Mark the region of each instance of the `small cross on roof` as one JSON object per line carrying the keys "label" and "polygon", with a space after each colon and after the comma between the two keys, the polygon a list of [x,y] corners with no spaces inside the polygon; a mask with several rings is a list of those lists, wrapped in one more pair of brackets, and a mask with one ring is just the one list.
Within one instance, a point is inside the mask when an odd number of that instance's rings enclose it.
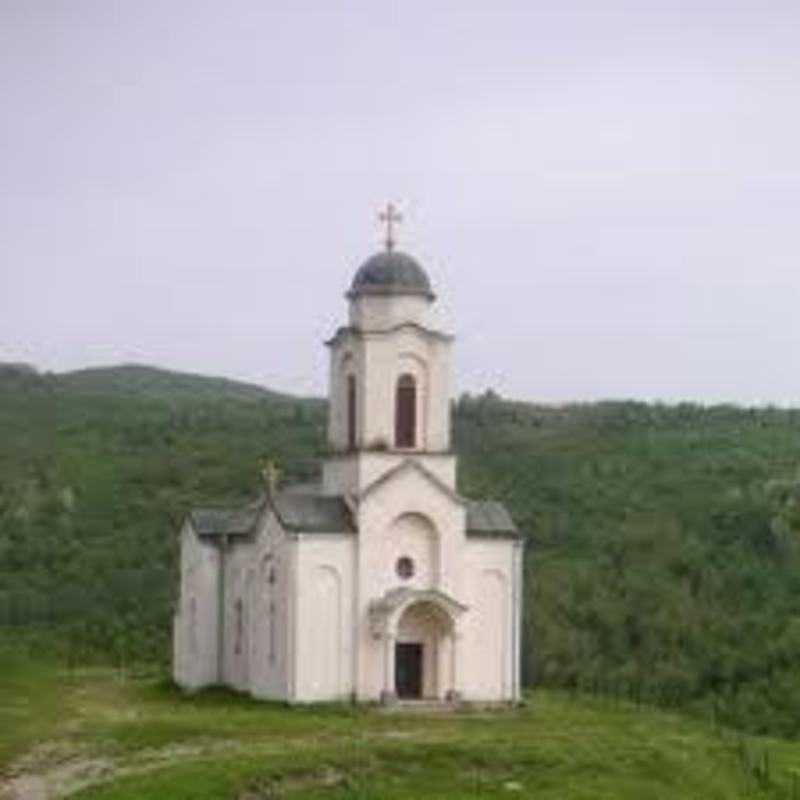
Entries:
{"label": "small cross on roof", "polygon": [[386,224],[386,237],[385,242],[387,251],[391,252],[394,248],[393,229],[393,225],[402,221],[402,215],[396,209],[393,203],[388,202],[385,210],[379,213],[379,220]]}
{"label": "small cross on roof", "polygon": [[272,460],[269,460],[262,470],[262,476],[269,496],[274,497],[277,492],[280,476],[280,471]]}

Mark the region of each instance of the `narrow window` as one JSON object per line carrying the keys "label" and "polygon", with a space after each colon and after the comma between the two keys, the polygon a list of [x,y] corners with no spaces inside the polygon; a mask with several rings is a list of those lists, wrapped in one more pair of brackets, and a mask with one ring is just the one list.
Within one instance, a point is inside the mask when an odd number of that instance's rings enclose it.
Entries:
{"label": "narrow window", "polygon": [[237,599],[235,606],[235,612],[236,616],[235,623],[235,642],[234,651],[236,655],[242,654],[243,636],[243,603],[241,599]]}
{"label": "narrow window", "polygon": [[190,601],[189,641],[190,654],[195,657],[198,652],[197,621],[197,602],[195,597],[192,597]]}
{"label": "narrow window", "polygon": [[270,568],[268,578],[269,592],[268,590],[269,600],[269,604],[268,608],[269,616],[269,642],[268,657],[270,665],[274,665],[276,660],[276,611],[275,594],[276,574],[274,568]]}
{"label": "narrow window", "polygon": [[347,414],[348,436],[348,446],[351,450],[356,448],[356,383],[355,376],[351,374],[347,379]]}
{"label": "narrow window", "polygon": [[409,374],[404,374],[398,379],[396,393],[396,416],[395,443],[396,447],[408,448],[415,447],[416,433],[416,385],[414,377]]}

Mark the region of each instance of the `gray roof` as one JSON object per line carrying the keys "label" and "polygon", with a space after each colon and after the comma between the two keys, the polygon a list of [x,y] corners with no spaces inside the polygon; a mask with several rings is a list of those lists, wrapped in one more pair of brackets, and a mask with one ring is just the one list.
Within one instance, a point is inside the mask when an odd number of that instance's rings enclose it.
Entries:
{"label": "gray roof", "polygon": [[[342,496],[325,496],[307,487],[282,490],[272,501],[272,506],[284,529],[291,532],[312,533],[356,533],[355,522]],[[252,534],[267,501],[263,497],[247,506],[237,509],[211,508],[197,508],[191,510],[189,516],[197,535],[208,536],[227,534],[237,536]],[[508,511],[501,503],[494,501],[467,501],[467,537],[518,538],[519,533]]]}
{"label": "gray roof", "polygon": [[468,501],[467,514],[467,536],[509,538],[517,538],[519,533],[509,513],[503,504],[496,501]]}
{"label": "gray roof", "polygon": [[331,496],[293,491],[281,491],[272,503],[276,513],[285,529],[294,532],[326,533],[347,532],[354,532],[354,527],[349,510],[341,496]]}
{"label": "gray roof", "polygon": [[222,534],[237,535],[247,535],[253,532],[257,520],[263,507],[262,503],[254,503],[244,508],[238,509],[210,508],[197,508],[190,511],[189,516],[195,531],[200,535],[218,535]]}
{"label": "gray roof", "polygon": [[434,297],[428,276],[417,261],[405,253],[387,250],[373,255],[358,269],[352,283],[348,296],[353,297],[365,294],[412,294],[421,295],[433,299]]}
{"label": "gray roof", "polygon": [[[324,496],[306,486],[288,488],[280,492],[272,501],[271,505],[285,530],[293,532],[326,533],[353,532],[354,528],[349,511],[341,496]],[[249,535],[253,532],[260,515],[268,501],[263,497],[245,507],[237,509],[215,508],[195,508],[190,511],[189,516],[195,531],[200,535]]]}

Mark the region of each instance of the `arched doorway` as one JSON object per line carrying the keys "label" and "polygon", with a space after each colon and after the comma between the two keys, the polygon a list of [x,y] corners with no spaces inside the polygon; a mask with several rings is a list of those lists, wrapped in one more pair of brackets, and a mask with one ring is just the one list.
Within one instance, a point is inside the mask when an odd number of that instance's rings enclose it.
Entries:
{"label": "arched doorway", "polygon": [[453,620],[438,604],[422,601],[410,605],[403,611],[398,621],[395,648],[395,692],[398,699],[431,699],[443,697],[449,684],[445,670],[445,658],[453,631]]}
{"label": "arched doorway", "polygon": [[456,701],[460,695],[460,618],[468,608],[438,589],[417,589],[407,586],[391,589],[382,597],[371,602],[369,608],[369,625],[374,637],[382,646],[381,666],[382,670],[380,697],[383,703],[391,703],[398,699],[432,699]]}

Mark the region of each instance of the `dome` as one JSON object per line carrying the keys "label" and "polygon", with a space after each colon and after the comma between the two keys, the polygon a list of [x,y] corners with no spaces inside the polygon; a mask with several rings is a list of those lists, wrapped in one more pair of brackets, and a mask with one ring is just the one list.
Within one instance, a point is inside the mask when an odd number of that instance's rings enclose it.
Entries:
{"label": "dome", "polygon": [[372,255],[356,272],[348,296],[352,298],[361,295],[421,295],[433,300],[434,296],[427,274],[417,261],[407,254],[392,249]]}

